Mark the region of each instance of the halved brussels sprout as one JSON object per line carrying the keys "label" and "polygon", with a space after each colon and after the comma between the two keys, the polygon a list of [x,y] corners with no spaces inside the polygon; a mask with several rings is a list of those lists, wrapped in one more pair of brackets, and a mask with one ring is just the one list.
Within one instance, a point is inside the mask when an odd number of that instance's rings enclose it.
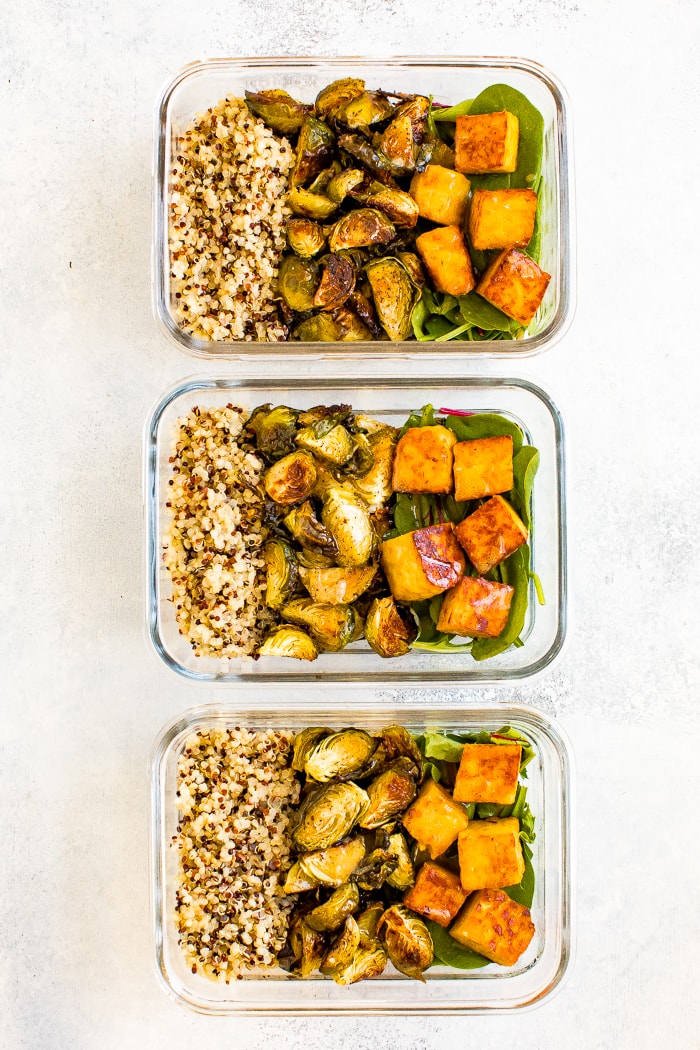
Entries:
{"label": "halved brussels sprout", "polygon": [[352,487],[367,503],[371,511],[378,509],[391,498],[393,493],[392,478],[393,464],[398,432],[392,427],[384,427],[379,431],[370,435],[369,442],[373,457],[373,463],[369,471],[362,476],[354,476],[351,480]]}
{"label": "halved brussels sprout", "polygon": [[358,342],[372,341],[374,335],[354,311],[346,304],[344,304],[334,310],[333,317],[341,332],[341,341]]}
{"label": "halved brussels sprout", "polygon": [[[378,179],[384,183],[393,186],[397,186],[394,174],[397,170],[395,165],[377,148],[360,135],[350,134],[340,135],[338,139],[338,148],[347,153],[361,164]],[[401,174],[400,166],[397,174]]]}
{"label": "halved brussels sprout", "polygon": [[309,115],[304,118],[300,129],[295,151],[296,160],[290,176],[290,186],[295,187],[303,186],[310,182],[318,173],[326,167],[327,162],[333,155],[335,147],[335,136],[329,127],[322,120],[315,116]]}
{"label": "halved brussels sprout", "polygon": [[382,135],[380,146],[381,152],[389,161],[393,165],[394,169],[402,174],[415,170],[415,159],[417,151],[414,143],[412,122],[407,114],[395,116]]}
{"label": "halved brussels sprout", "polygon": [[395,117],[407,117],[411,120],[413,141],[417,144],[421,143],[424,137],[430,105],[430,101],[428,97],[418,95],[413,98],[403,103],[397,108]]}
{"label": "halved brussels sprout", "polygon": [[307,979],[321,965],[326,949],[326,941],[322,933],[314,929],[305,921],[305,917],[300,916],[295,919],[290,929],[289,938],[289,943],[295,962],[291,972],[296,976],[302,979]]}
{"label": "halved brussels sprout", "polygon": [[370,948],[358,947],[347,965],[343,966],[337,966],[333,971],[333,978],[336,983],[347,986],[366,979],[380,976],[385,968],[388,961],[388,957],[384,949],[380,946]]}
{"label": "halved brussels sprout", "polygon": [[411,228],[416,225],[419,215],[419,207],[415,200],[405,191],[387,186],[377,182],[372,185],[365,201],[368,207],[380,209],[390,218],[396,227]]}
{"label": "halved brussels sprout", "polygon": [[354,168],[350,168],[342,171],[331,180],[326,188],[326,195],[331,200],[338,204],[342,203],[346,196],[352,191],[359,187],[365,179],[365,173],[360,169]]}
{"label": "halved brussels sprout", "polygon": [[331,111],[341,106],[348,101],[363,94],[365,90],[365,82],[361,79],[348,77],[334,81],[322,89],[318,94],[315,101],[315,109],[317,114],[322,117],[326,117]]}
{"label": "halved brussels sprout", "polygon": [[287,192],[286,201],[295,216],[296,215],[317,220],[326,220],[337,210],[338,205],[324,196],[299,187],[295,187]]}
{"label": "halved brussels sprout", "polygon": [[299,565],[302,582],[304,582],[304,572],[310,569],[335,567],[335,559],[327,555],[311,549],[302,549],[296,553]]}
{"label": "halved brussels sprout", "polygon": [[403,757],[410,759],[414,765],[418,782],[422,781],[423,769],[423,758],[420,750],[415,740],[403,726],[392,725],[382,729],[379,736],[383,750],[391,761]]}
{"label": "halved brussels sprout", "polygon": [[375,305],[380,322],[392,342],[406,340],[412,331],[411,316],[417,297],[417,292],[409,274],[404,265],[395,258],[383,257],[368,264],[365,271],[371,287]]}
{"label": "halved brussels sprout", "polygon": [[300,426],[305,427],[310,426],[332,416],[336,422],[342,422],[348,420],[352,414],[352,406],[348,404],[334,404],[332,405],[316,405],[299,413],[298,420]]}
{"label": "halved brussels sprout", "polygon": [[351,212],[338,221],[333,227],[329,236],[329,248],[333,252],[343,249],[390,243],[394,239],[396,232],[395,227],[386,215],[381,210],[370,208],[360,208]]}
{"label": "halved brussels sprout", "polygon": [[283,887],[283,891],[286,895],[301,893],[314,889],[318,886],[318,882],[306,874],[303,869],[300,862],[296,861],[288,871]]}
{"label": "halved brussels sprout", "polygon": [[306,499],[313,489],[316,482],[317,474],[313,458],[308,452],[297,450],[274,463],[263,475],[263,482],[265,490],[269,496],[274,502],[286,505],[296,503]]}
{"label": "halved brussels sprout", "polygon": [[339,162],[335,160],[328,167],[321,170],[307,187],[308,191],[314,193],[327,197],[327,187],[336,175],[342,170]]}
{"label": "halved brussels sprout", "polygon": [[329,313],[322,312],[306,319],[296,326],[293,331],[294,339],[305,342],[337,342],[342,340],[342,330],[340,326]]}
{"label": "halved brussels sprout", "polygon": [[332,932],[338,930],[344,923],[347,917],[353,914],[360,908],[360,895],[358,887],[354,882],[348,882],[337,889],[325,903],[321,904],[305,915],[305,921],[313,929],[319,932]]}
{"label": "halved brussels sprout", "polygon": [[306,853],[301,856],[298,861],[301,872],[308,878],[318,884],[337,887],[345,883],[366,854],[366,844],[363,836],[360,835],[325,849]]}
{"label": "halved brussels sprout", "polygon": [[366,907],[356,918],[357,923],[360,931],[360,942],[362,947],[367,948],[375,948],[378,944],[377,927],[384,910],[384,905],[380,902],[373,902]]}
{"label": "halved brussels sprout", "polygon": [[307,727],[297,734],[294,740],[291,768],[298,772],[303,772],[306,760],[312,749],[322,738],[331,734],[331,730],[324,727]]}
{"label": "halved brussels sprout", "polygon": [[283,519],[284,524],[294,538],[304,547],[313,552],[318,552],[331,558],[335,559],[338,552],[337,544],[331,532],[316,516],[311,502],[307,501],[297,507],[293,508]]}
{"label": "halved brussels sprout", "polygon": [[354,290],[356,278],[356,270],[349,260],[338,254],[330,253],[323,262],[321,279],[315,293],[313,303],[314,307],[326,310],[332,310],[342,305]]}
{"label": "halved brussels sprout", "polygon": [[387,883],[398,890],[403,892],[411,888],[415,882],[415,871],[405,837],[400,831],[389,834],[386,848],[397,857],[398,862],[396,867],[387,878]]}
{"label": "halved brussels sprout", "polygon": [[418,634],[418,630],[410,611],[399,608],[392,596],[374,599],[367,613],[365,624],[365,636],[372,649],[382,657],[389,658],[407,655]]}
{"label": "halved brussels sprout", "polygon": [[361,817],[368,803],[367,795],[360,787],[350,781],[320,785],[306,797],[297,814],[298,822],[292,833],[292,840],[299,850],[322,850],[337,844],[351,829]]}
{"label": "halved brussels sprout", "polygon": [[297,444],[328,463],[339,466],[347,462],[353,454],[354,448],[353,439],[348,430],[341,424],[336,421],[336,417],[331,416],[320,420],[298,431],[295,439]]}
{"label": "halved brussels sprout", "polygon": [[[377,741],[363,730],[355,728],[347,728],[325,737],[316,744],[306,761],[305,770],[307,776],[317,781],[324,782],[342,778],[347,779],[360,775],[374,752]],[[366,806],[369,802],[366,793],[362,791]]]}
{"label": "halved brussels sprout", "polygon": [[282,258],[278,273],[278,285],[279,293],[292,311],[304,312],[312,309],[314,305],[314,297],[320,281],[320,271],[316,262],[310,258],[303,258],[297,255],[287,255]]}
{"label": "halved brussels sprout", "polygon": [[365,91],[360,95],[333,109],[329,115],[335,125],[339,123],[352,130],[362,130],[383,122],[393,113],[394,107],[385,94],[380,91]]}
{"label": "halved brussels sprout", "polygon": [[383,330],[379,324],[376,315],[373,305],[368,297],[356,287],[352,294],[348,299],[348,306],[352,309],[363,324],[375,339],[380,339],[383,334]]}
{"label": "halved brussels sprout", "polygon": [[422,289],[425,285],[427,280],[420,259],[414,252],[404,251],[396,251],[396,258],[404,265],[417,289]]}
{"label": "halved brussels sprout", "polygon": [[362,567],[348,568],[335,567],[308,569],[301,570],[302,580],[314,601],[336,605],[342,604],[349,605],[368,589],[375,577],[377,570],[374,564]]}
{"label": "halved brussels sprout", "polygon": [[276,132],[283,135],[295,133],[301,126],[305,117],[314,110],[312,106],[298,102],[284,90],[278,89],[272,89],[255,93],[245,91],[245,100],[249,110],[253,115],[262,119],[266,125]]}
{"label": "halved brussels sprout", "polygon": [[299,582],[299,569],[294,550],[288,542],[279,537],[274,537],[266,542],[261,551],[261,555],[265,563],[266,573],[266,604],[272,608],[279,608],[287,602],[298,588]]}
{"label": "halved brussels sprout", "polygon": [[419,150],[416,160],[416,171],[423,172],[429,163],[454,170],[455,160],[454,150],[437,135],[426,134]]}
{"label": "halved brussels sprout", "polygon": [[375,829],[387,823],[406,810],[416,795],[416,782],[411,774],[414,767],[410,759],[400,758],[371,781],[366,790],[369,800],[369,805],[362,817],[360,826],[366,829]]}
{"label": "halved brussels sprout", "polygon": [[378,933],[394,966],[407,976],[424,982],[423,973],[433,962],[434,950],[431,935],[425,923],[403,905],[394,905],[383,913],[378,926]]}
{"label": "halved brussels sprout", "polygon": [[285,605],[282,610],[282,616],[287,620],[306,628],[320,652],[336,652],[342,650],[354,638],[356,626],[355,616],[349,605],[335,605],[314,602],[313,598],[299,598]]}
{"label": "halved brussels sprout", "polygon": [[326,244],[327,236],[326,232],[322,226],[310,219],[299,217],[288,220],[286,229],[288,245],[299,256],[303,258],[310,258],[319,254]]}
{"label": "halved brussels sprout", "polygon": [[377,848],[367,855],[353,873],[352,878],[360,888],[366,891],[378,890],[387,880],[390,874],[394,871],[398,864],[398,858],[388,850]]}
{"label": "halved brussels sprout", "polygon": [[321,514],[322,520],[334,538],[338,547],[337,562],[340,567],[364,566],[369,562],[376,548],[377,538],[373,530],[368,506],[360,496],[340,486],[330,486],[325,495]]}
{"label": "halved brussels sprout", "polygon": [[268,406],[261,406],[253,412],[247,424],[247,428],[253,431],[255,435],[256,450],[268,460],[275,460],[295,450],[295,437],[297,429],[297,414],[295,410],[283,405],[272,407]]}
{"label": "halved brussels sprout", "polygon": [[337,972],[342,971],[349,966],[360,943],[360,933],[356,922],[352,916],[348,916],[342,931],[340,935],[331,946],[324,958],[320,967],[320,972],[327,976],[332,976]]}
{"label": "halved brussels sprout", "polygon": [[290,624],[282,624],[272,629],[266,637],[258,651],[259,655],[264,656],[287,657],[312,661],[317,658],[318,652],[310,636],[298,627]]}

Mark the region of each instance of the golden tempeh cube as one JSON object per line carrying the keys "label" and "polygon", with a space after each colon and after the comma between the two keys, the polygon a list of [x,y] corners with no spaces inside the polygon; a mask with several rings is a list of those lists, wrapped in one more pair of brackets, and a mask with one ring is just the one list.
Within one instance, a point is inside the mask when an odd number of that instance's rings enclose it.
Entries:
{"label": "golden tempeh cube", "polygon": [[454,586],[464,573],[466,562],[463,552],[455,537],[451,522],[427,527],[384,541],[380,547],[380,559],[391,592],[396,601],[413,602],[432,597]]}
{"label": "golden tempeh cube", "polygon": [[451,493],[453,486],[453,448],[457,440],[454,432],[441,425],[410,428],[398,441],[394,455],[392,477],[392,487],[395,492],[412,493]]}
{"label": "golden tempeh cube", "polygon": [[452,872],[432,862],[426,862],[419,870],[414,885],[404,896],[403,902],[408,908],[446,928],[458,913],[467,896],[461,885],[460,877]]}
{"label": "golden tempeh cube", "polygon": [[433,859],[444,853],[467,827],[469,823],[466,811],[460,803],[455,802],[447,790],[430,778],[424,783],[417,797],[402,818],[403,824],[410,835],[422,846],[428,849]]}
{"label": "golden tempeh cube", "polygon": [[465,576],[446,593],[440,611],[436,628],[445,634],[469,637],[498,637],[507,624],[514,588],[509,585],[476,577]]}
{"label": "golden tempeh cube", "polygon": [[493,173],[509,173],[515,171],[517,167],[519,139],[519,122],[517,117],[507,111],[493,113],[457,116],[455,131],[455,170],[468,174]]}
{"label": "golden tempeh cube", "polygon": [[436,227],[420,235],[415,242],[415,246],[436,290],[456,296],[466,294],[474,289],[476,282],[473,266],[462,231],[458,225]]}
{"label": "golden tempeh cube", "polygon": [[469,216],[468,229],[469,237],[472,247],[479,250],[498,249],[510,247],[526,247],[533,235],[537,205],[537,196],[532,189],[525,188],[511,189],[478,189],[473,192]]}
{"label": "golden tempeh cube", "polygon": [[464,747],[454,787],[453,796],[456,800],[467,802],[489,802],[504,805],[513,804],[516,796],[522,749],[520,744],[467,743]]}
{"label": "golden tempeh cube", "polygon": [[484,889],[471,895],[461,913],[449,931],[450,935],[462,945],[503,966],[513,966],[529,945],[534,935],[535,929],[529,909],[513,900],[502,890]]}
{"label": "golden tempeh cube", "polygon": [[428,164],[424,171],[415,173],[412,179],[409,192],[418,205],[420,217],[444,225],[452,225],[463,226],[466,218],[468,200],[470,189],[470,182],[463,174],[436,164]]}
{"label": "golden tempeh cube", "polygon": [[455,529],[455,535],[477,571],[482,575],[487,573],[521,546],[528,539],[528,530],[513,508],[499,494],[492,497],[466,518]]}
{"label": "golden tempeh cube", "polygon": [[526,869],[519,835],[520,827],[518,819],[514,817],[472,820],[466,828],[458,833],[458,848],[461,884],[466,892],[481,889],[498,889],[519,884]]}
{"label": "golden tempeh cube", "polygon": [[510,491],[513,487],[513,441],[510,435],[464,440],[455,444],[452,450],[455,497],[456,501],[465,501]]}
{"label": "golden tempeh cube", "polygon": [[484,272],[476,288],[477,293],[525,328],[531,322],[544,297],[551,277],[531,258],[516,248],[507,248],[494,259]]}

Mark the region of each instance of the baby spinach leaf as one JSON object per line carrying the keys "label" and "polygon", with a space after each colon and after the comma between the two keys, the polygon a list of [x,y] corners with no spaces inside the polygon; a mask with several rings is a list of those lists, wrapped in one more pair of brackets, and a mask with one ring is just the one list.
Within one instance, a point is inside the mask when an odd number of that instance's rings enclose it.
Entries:
{"label": "baby spinach leaf", "polygon": [[513,455],[513,471],[514,483],[511,495],[511,500],[518,511],[525,525],[529,529],[531,522],[530,508],[533,483],[540,461],[539,451],[534,446],[523,446]]}
{"label": "baby spinach leaf", "polygon": [[431,732],[426,732],[423,752],[426,758],[459,763],[461,759],[465,741],[460,741],[449,735]]}
{"label": "baby spinach leaf", "polygon": [[475,638],[471,652],[475,660],[488,659],[505,651],[510,645],[515,643],[523,628],[528,605],[529,587],[529,578],[528,573],[530,553],[528,544],[523,544],[503,562],[506,581],[514,590],[506,626],[497,638]]}
{"label": "baby spinach leaf", "polygon": [[531,859],[532,853],[530,849],[524,843],[523,848],[523,853],[525,864],[525,870],[521,881],[518,885],[507,887],[504,890],[508,895],[512,899],[525,907],[530,908],[534,897],[535,881],[535,874]]}
{"label": "baby spinach leaf", "polygon": [[521,326],[501,311],[474,292],[459,297],[459,312],[464,322],[485,330],[508,332],[512,335],[516,335]]}
{"label": "baby spinach leaf", "polygon": [[460,442],[477,438],[503,436],[511,435],[513,442],[514,459],[523,442],[523,433],[519,426],[505,417],[495,413],[476,413],[470,416],[454,415],[448,413],[444,425],[453,431]]}
{"label": "baby spinach leaf", "polygon": [[454,122],[458,116],[469,114],[474,100],[465,100],[450,107],[446,108],[434,107],[431,111],[432,118],[437,122],[444,121]]}
{"label": "baby spinach leaf", "polygon": [[[487,88],[474,99],[469,109],[469,114],[484,114],[506,110],[517,116],[519,123],[519,141],[517,169],[506,176],[494,176],[508,179],[507,187],[518,188],[530,188],[541,173],[544,138],[544,121],[540,111],[520,92],[506,84],[496,84]],[[491,180],[495,177],[474,175],[472,179],[472,187],[480,188],[483,184],[487,188],[501,188],[479,180]]]}
{"label": "baby spinach leaf", "polygon": [[431,920],[425,920],[433,941],[435,961],[444,965],[460,969],[476,969],[488,965],[489,960],[460,944],[442,927]]}

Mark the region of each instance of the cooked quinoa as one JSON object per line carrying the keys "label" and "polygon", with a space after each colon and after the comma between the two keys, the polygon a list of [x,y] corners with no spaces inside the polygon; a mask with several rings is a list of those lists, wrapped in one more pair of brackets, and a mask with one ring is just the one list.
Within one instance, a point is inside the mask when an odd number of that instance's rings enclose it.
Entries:
{"label": "cooked quinoa", "polygon": [[229,404],[221,408],[200,409],[196,407],[177,421],[174,453],[170,459],[173,471],[166,504],[172,520],[164,541],[163,561],[171,576],[173,606],[180,633],[189,641],[196,655],[227,659],[250,656],[257,650],[274,617],[265,604],[264,564],[260,552],[264,539],[261,522],[264,500],[261,484],[262,462],[251,449],[238,443],[247,415],[242,408]]}
{"label": "cooked quinoa", "polygon": [[291,864],[291,815],[299,797],[300,783],[290,767],[292,733],[280,730],[262,731],[235,728],[228,730],[202,730],[187,740],[178,762],[178,830],[171,843],[180,854],[175,907],[179,943],[192,971],[227,983],[233,978],[240,978],[254,968],[272,968],[286,941],[288,920],[297,898],[283,894],[282,885]]}
{"label": "cooked quinoa", "polygon": [[285,218],[291,213],[285,202],[289,171],[294,159],[292,146],[251,115],[243,99],[228,97],[199,116],[175,142],[170,177],[169,238],[171,299],[177,323],[184,332],[199,338],[216,341],[239,340],[283,341],[288,331],[281,322],[274,301],[276,279],[281,253],[285,243]]}

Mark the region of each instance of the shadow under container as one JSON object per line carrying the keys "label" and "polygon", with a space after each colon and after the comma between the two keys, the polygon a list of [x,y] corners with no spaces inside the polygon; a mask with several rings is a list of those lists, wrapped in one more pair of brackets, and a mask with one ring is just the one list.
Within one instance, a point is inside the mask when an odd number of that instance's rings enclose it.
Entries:
{"label": "shadow under container", "polygon": [[[155,651],[170,669],[193,681],[219,683],[299,681],[377,681],[452,682],[482,684],[515,681],[534,675],[549,667],[562,648],[566,629],[566,532],[564,486],[564,439],[561,415],[544,391],[525,380],[478,377],[427,386],[424,382],[405,379],[379,381],[356,376],[349,385],[337,380],[289,380],[279,382],[242,377],[191,377],[171,389],[160,399],[145,426],[145,494],[147,537],[147,631]],[[521,637],[524,644],[484,661],[477,661],[467,652],[450,653],[413,650],[405,656],[391,659],[380,658],[364,641],[353,643],[338,653],[321,653],[314,662],[278,657],[224,661],[205,656],[197,657],[178,628],[173,609],[170,576],[162,561],[163,543],[171,520],[166,506],[176,421],[196,406],[202,408],[220,407],[230,402],[249,411],[266,402],[304,409],[321,404],[351,404],[353,408],[401,428],[410,413],[426,405],[463,411],[502,414],[519,425],[527,443],[540,451],[540,462],[532,492],[531,569],[541,583],[545,604],[539,603],[534,579],[530,578],[527,613]]]}
{"label": "shadow under container", "polygon": [[[566,94],[556,78],[537,62],[519,58],[409,56],[388,58],[328,58],[288,57],[217,59],[192,63],[180,71],[164,88],[157,107],[155,127],[153,284],[155,313],[164,332],[184,351],[201,358],[246,360],[268,370],[281,360],[332,360],[335,365],[349,367],[358,357],[375,362],[399,359],[433,365],[477,356],[500,358],[531,356],[553,345],[567,330],[574,308],[573,194]],[[516,340],[421,342],[416,341],[351,343],[214,341],[195,337],[179,328],[171,295],[168,242],[169,182],[176,141],[198,115],[228,96],[243,97],[245,92],[281,88],[300,101],[312,103],[321,89],[335,79],[350,76],[365,79],[368,88],[432,96],[435,101],[449,106],[474,97],[491,85],[504,84],[521,91],[540,111],[544,120],[544,143],[539,218],[541,235],[540,266],[553,277],[541,306],[523,338]]]}
{"label": "shadow under container", "polygon": [[[301,691],[297,689],[268,696],[265,711],[255,707],[257,696],[241,693],[235,707],[207,705],[191,709],[170,722],[158,736],[151,759],[152,824],[151,831],[152,906],[156,969],[163,988],[180,1003],[204,1014],[312,1015],[433,1014],[438,1015],[502,1012],[533,1007],[557,990],[569,965],[572,949],[571,909],[572,847],[571,757],[568,742],[556,726],[538,710],[504,703],[481,707],[466,704],[456,708],[395,708],[365,690],[344,695],[336,688]],[[202,730],[235,728],[300,730],[307,725],[322,725],[334,730],[351,724],[375,733],[390,724],[401,724],[415,735],[431,730],[458,733],[494,732],[508,724],[532,743],[536,755],[527,767],[527,799],[536,821],[532,860],[535,888],[531,910],[535,933],[532,943],[514,966],[506,969],[493,964],[474,970],[460,970],[436,964],[425,973],[425,984],[405,977],[389,966],[381,977],[344,987],[318,975],[302,982],[279,968],[225,984],[191,971],[179,946],[175,917],[179,864],[177,850],[170,845],[179,825],[176,801],[178,759],[188,738]]]}

